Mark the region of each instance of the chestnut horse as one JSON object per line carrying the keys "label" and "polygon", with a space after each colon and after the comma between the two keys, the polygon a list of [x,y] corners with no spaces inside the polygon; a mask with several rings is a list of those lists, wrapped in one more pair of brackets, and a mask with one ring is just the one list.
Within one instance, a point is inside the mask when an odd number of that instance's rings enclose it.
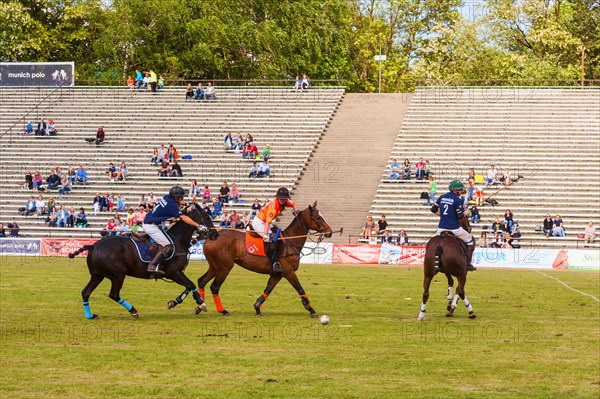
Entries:
{"label": "chestnut horse", "polygon": [[[437,265],[440,271],[446,275],[448,282],[448,298],[447,317],[452,317],[458,301],[458,298],[462,299],[465,306],[469,312],[469,318],[474,319],[476,316],[465,294],[464,287],[466,283],[467,275],[466,247],[461,240],[453,235],[452,232],[443,232],[441,235],[432,237],[427,243],[424,261],[424,290],[420,312],[418,319],[423,320],[425,316],[426,308],[426,304],[429,297],[429,288],[432,280],[436,273],[435,266]],[[461,226],[470,233],[471,229],[468,218],[468,211],[459,221]],[[458,285],[455,296],[453,290],[454,281],[452,276],[456,277],[458,281]]]}
{"label": "chestnut horse", "polygon": [[[283,244],[278,256],[283,270],[281,274],[270,276],[263,294],[259,297],[254,305],[256,316],[261,316],[261,307],[281,279],[285,278],[296,290],[300,296],[303,305],[310,313],[310,317],[318,317],[297,277],[296,272],[298,270],[301,253],[310,231],[317,231],[319,236],[331,237],[332,231],[318,210],[316,200],[313,205],[297,213],[290,225],[283,232]],[[218,240],[208,241],[204,244],[204,252],[209,264],[209,270],[198,279],[199,294],[204,298],[204,288],[208,282],[214,278],[210,287],[217,311],[224,315],[230,314],[223,306],[219,296],[220,289],[235,263],[253,272],[269,275],[271,271],[270,261],[268,257],[257,256],[248,253],[245,246],[245,231],[229,230],[220,230]]]}

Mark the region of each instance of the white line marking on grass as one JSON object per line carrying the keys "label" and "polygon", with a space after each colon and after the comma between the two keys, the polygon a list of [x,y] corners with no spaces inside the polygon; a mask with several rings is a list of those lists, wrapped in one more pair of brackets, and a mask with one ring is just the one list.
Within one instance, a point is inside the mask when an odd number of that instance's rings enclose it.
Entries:
{"label": "white line marking on grass", "polygon": [[600,303],[600,299],[590,294],[583,292],[571,287],[567,284],[560,280],[554,277],[548,275],[537,269],[535,269],[535,271],[545,276],[558,282],[563,285],[567,288],[571,290],[581,294],[585,296],[587,296]]}

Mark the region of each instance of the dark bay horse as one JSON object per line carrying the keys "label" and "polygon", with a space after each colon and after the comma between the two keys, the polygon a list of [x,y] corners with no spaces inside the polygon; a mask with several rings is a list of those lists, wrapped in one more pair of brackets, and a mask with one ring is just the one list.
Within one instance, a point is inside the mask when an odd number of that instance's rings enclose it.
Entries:
{"label": "dark bay horse", "polygon": [[[466,247],[459,238],[455,237],[451,232],[445,232],[440,235],[432,237],[427,243],[424,261],[424,290],[420,312],[418,319],[423,320],[425,316],[426,308],[426,304],[429,297],[429,288],[432,280],[436,273],[435,269],[436,263],[439,267],[440,271],[446,275],[448,282],[448,298],[447,317],[452,317],[459,298],[462,300],[469,313],[469,318],[474,319],[476,316],[469,301],[465,295],[464,287],[466,283],[467,275]],[[459,221],[461,226],[470,233],[471,229],[468,218],[468,211]],[[458,284],[455,295],[452,294],[454,282],[452,275],[457,278]]]}
{"label": "dark bay horse", "polygon": [[[126,275],[150,280],[151,274],[146,271],[147,264],[140,260],[135,244],[128,237],[108,236],[91,245],[86,245],[68,256],[72,258],[84,251],[88,251],[87,264],[91,277],[89,282],[82,291],[84,310],[86,318],[91,319],[97,318],[97,315],[92,313],[89,306],[89,297],[97,286],[107,277],[112,283],[109,297],[130,312],[131,316],[139,318],[136,308],[120,297],[120,292]],[[196,229],[192,226],[182,221],[178,221],[167,232],[175,246],[175,253],[171,258],[163,262],[165,273],[165,277],[185,287],[184,291],[174,300],[168,302],[168,309],[173,308],[182,302],[191,291],[197,305],[196,314],[202,311],[206,311],[206,307],[193,282],[184,274],[184,270],[188,263],[188,258],[192,237]],[[198,239],[216,239],[218,234],[209,215],[197,205],[188,207],[183,213],[206,228],[198,230]]]}
{"label": "dark bay horse", "polygon": [[[257,300],[254,307],[257,316],[261,316],[261,308],[264,302],[281,279],[285,278],[296,290],[300,296],[303,305],[310,313],[310,317],[318,317],[296,275],[296,270],[298,270],[301,253],[310,231],[317,231],[321,237],[331,237],[332,231],[318,210],[316,200],[313,205],[296,214],[295,218],[283,232],[284,244],[282,249],[278,255],[283,271],[280,275],[271,275],[263,293]],[[204,299],[204,288],[208,282],[214,278],[210,288],[218,312],[224,315],[229,315],[228,311],[224,309],[219,296],[219,290],[235,263],[251,271],[269,275],[271,270],[269,258],[248,254],[245,247],[245,232],[232,230],[221,230],[217,240],[205,242],[204,252],[209,264],[209,270],[197,280],[200,294]]]}

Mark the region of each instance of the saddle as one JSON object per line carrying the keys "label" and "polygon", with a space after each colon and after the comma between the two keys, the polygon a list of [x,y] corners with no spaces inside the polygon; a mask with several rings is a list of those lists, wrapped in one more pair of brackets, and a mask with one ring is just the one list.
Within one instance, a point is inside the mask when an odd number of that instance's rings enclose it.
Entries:
{"label": "saddle", "polygon": [[[157,254],[159,249],[159,245],[155,243],[149,235],[139,232],[137,232],[132,234],[129,238],[135,246],[139,257],[142,262],[146,263],[150,263],[155,255]],[[173,247],[171,253],[165,260],[171,259],[174,255],[176,251],[175,245],[171,237],[167,234],[168,239]]]}
{"label": "saddle", "polygon": [[444,231],[439,235],[442,237],[447,236],[452,237],[459,243],[460,243],[463,250],[466,256],[468,252],[468,248],[466,243],[462,240],[457,237],[450,231]]}

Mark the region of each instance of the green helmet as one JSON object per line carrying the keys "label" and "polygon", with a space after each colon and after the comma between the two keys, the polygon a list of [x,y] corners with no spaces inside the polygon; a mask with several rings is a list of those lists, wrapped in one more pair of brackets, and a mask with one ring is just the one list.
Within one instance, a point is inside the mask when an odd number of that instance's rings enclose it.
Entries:
{"label": "green helmet", "polygon": [[465,188],[464,184],[460,181],[458,180],[454,180],[450,182],[449,186],[449,190],[452,191],[464,190]]}

